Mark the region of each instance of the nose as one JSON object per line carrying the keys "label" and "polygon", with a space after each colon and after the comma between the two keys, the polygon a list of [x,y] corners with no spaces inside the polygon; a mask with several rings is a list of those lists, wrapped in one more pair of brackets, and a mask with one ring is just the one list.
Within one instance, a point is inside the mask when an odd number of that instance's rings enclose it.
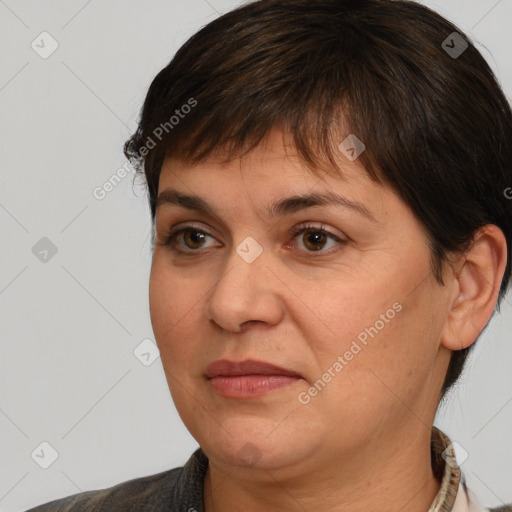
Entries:
{"label": "nose", "polygon": [[240,332],[253,323],[261,323],[271,325],[277,325],[283,317],[283,302],[279,291],[283,289],[283,284],[276,276],[276,272],[270,268],[270,257],[264,252],[251,262],[243,258],[234,248],[225,267],[225,271],[212,289],[208,298],[208,314],[210,319],[223,329],[234,332]]}

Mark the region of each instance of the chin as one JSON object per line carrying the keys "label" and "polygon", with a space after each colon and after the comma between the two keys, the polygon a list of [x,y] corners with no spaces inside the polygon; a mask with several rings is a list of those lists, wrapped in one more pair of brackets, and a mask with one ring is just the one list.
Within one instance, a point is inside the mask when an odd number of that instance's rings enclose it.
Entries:
{"label": "chin", "polygon": [[203,422],[201,435],[194,436],[206,455],[228,465],[242,467],[251,467],[270,470],[294,464],[314,453],[316,445],[322,441],[305,437],[298,427],[290,428],[286,421],[279,424],[273,421],[257,418],[237,417],[223,422],[222,427],[215,422],[215,426],[205,431]]}

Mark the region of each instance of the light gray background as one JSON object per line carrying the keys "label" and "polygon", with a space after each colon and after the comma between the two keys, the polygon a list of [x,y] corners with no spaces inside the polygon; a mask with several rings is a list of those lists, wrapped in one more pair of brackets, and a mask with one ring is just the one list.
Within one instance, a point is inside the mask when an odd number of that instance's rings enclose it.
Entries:
{"label": "light gray background", "polygon": [[[120,148],[132,131],[149,82],[188,37],[215,17],[241,3],[237,0],[108,0],[76,0],[58,1],[0,0],[0,225],[1,229],[0,296],[0,511],[14,512],[79,491],[101,488],[183,464],[198,445],[182,424],[170,398],[160,359],[145,367],[132,352],[145,339],[153,339],[148,306],[148,280],[150,265],[150,217],[143,189],[128,176],[101,201],[91,193],[126,163]],[[510,293],[502,308],[502,315],[495,318],[479,343],[462,385],[439,413],[436,424],[461,445],[456,449],[470,486],[487,506],[512,502],[512,375],[512,302]],[[424,2],[455,22],[474,39],[497,74],[509,99],[512,95],[511,37],[512,0],[442,0]],[[42,47],[40,32],[47,31],[58,43],[58,49],[45,60],[30,47],[33,40]],[[43,263],[33,254],[32,247],[45,236],[57,246],[57,253]],[[46,471],[31,458],[43,463],[51,452],[39,446],[45,440],[60,454]]]}

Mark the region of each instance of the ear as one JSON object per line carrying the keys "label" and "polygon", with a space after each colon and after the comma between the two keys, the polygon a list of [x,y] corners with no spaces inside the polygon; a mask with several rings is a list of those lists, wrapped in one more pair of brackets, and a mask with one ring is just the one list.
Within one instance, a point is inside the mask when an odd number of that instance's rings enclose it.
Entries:
{"label": "ear", "polygon": [[507,243],[502,231],[496,225],[486,225],[475,232],[471,246],[467,249],[453,265],[454,275],[449,284],[453,289],[449,304],[451,306],[441,340],[442,345],[450,350],[460,350],[466,348],[475,342],[477,338],[491,317],[496,304],[507,261]]}

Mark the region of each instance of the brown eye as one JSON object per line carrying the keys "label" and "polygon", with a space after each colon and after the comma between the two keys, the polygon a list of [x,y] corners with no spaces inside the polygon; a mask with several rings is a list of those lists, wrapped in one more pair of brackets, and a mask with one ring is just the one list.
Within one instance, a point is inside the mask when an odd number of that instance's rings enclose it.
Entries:
{"label": "brown eye", "polygon": [[158,245],[168,246],[173,251],[177,253],[199,253],[201,248],[207,248],[211,247],[204,244],[208,237],[214,239],[212,235],[193,226],[186,226],[180,229],[173,230],[165,237],[164,242]]}
{"label": "brown eye", "polygon": [[[320,256],[325,254],[326,255],[331,253],[330,249],[337,246],[347,244],[347,240],[342,239],[327,230],[322,226],[305,225],[294,228],[289,233],[298,240],[297,247],[303,251],[311,253],[316,252]],[[329,242],[331,242],[331,246],[328,246]]]}
{"label": "brown eye", "polygon": [[308,232],[304,232],[302,238],[305,246],[310,250],[316,251],[322,249],[324,245],[325,245],[327,241],[327,237],[325,232],[319,231],[310,231]]}
{"label": "brown eye", "polygon": [[183,240],[187,248],[193,249],[197,249],[201,247],[202,242],[204,242],[205,237],[205,233],[197,230],[188,229],[183,231],[182,232],[183,236]]}

